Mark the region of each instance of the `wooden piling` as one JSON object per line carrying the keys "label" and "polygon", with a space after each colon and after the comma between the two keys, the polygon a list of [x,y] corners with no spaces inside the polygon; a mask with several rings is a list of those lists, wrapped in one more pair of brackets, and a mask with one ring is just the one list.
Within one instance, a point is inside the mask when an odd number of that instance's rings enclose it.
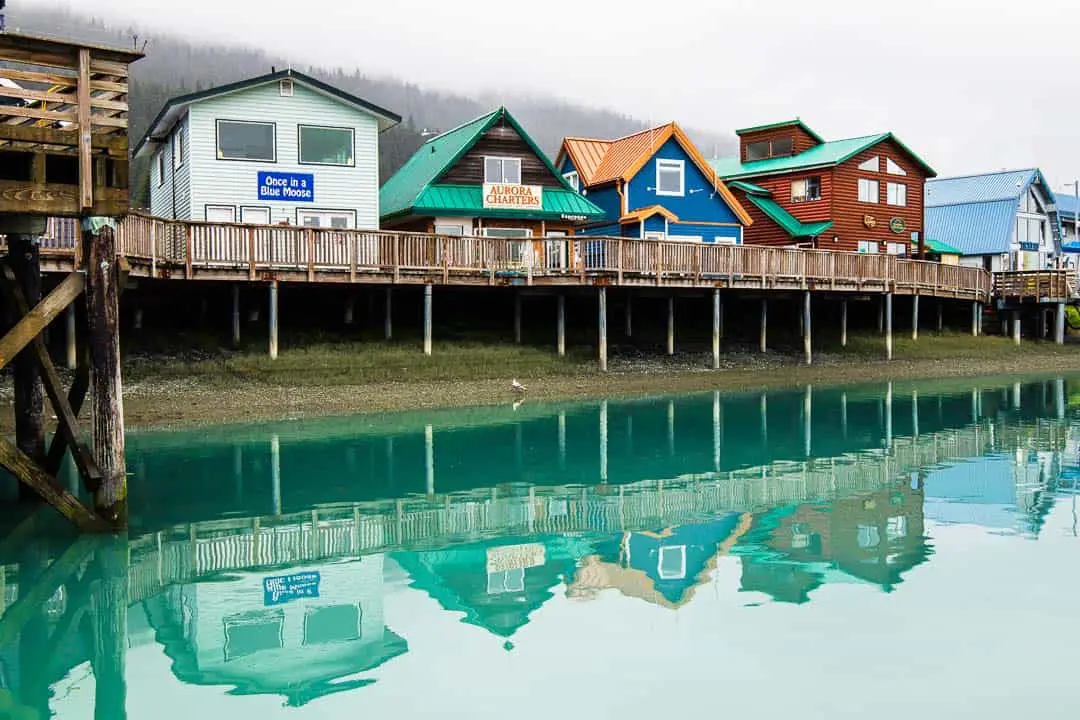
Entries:
{"label": "wooden piling", "polygon": [[919,295],[912,295],[912,341],[918,341],[919,323]]}
{"label": "wooden piling", "polygon": [[883,297],[879,299],[877,309],[878,310],[877,317],[877,321],[878,333],[880,334],[884,333],[885,300]]}
{"label": "wooden piling", "polygon": [[848,300],[845,298],[841,300],[841,316],[840,321],[841,325],[840,330],[840,341],[841,347],[847,347],[848,335],[847,331],[848,325]]}
{"label": "wooden piling", "polygon": [[278,281],[272,280],[269,286],[269,309],[268,313],[269,331],[269,355],[272,360],[278,358]]}
{"label": "wooden piling", "polygon": [[973,337],[978,337],[980,333],[981,319],[981,303],[977,302],[972,302],[971,333]]}
{"label": "wooden piling", "polygon": [[92,665],[95,682],[95,718],[126,718],[126,656],[128,649],[128,611],[131,600],[129,593],[130,550],[127,537],[111,539],[97,549],[95,556],[94,578],[89,614],[94,622]]}
{"label": "wooden piling", "polygon": [[347,326],[352,326],[354,322],[355,308],[355,296],[350,293],[346,299],[344,311],[344,324]]}
{"label": "wooden piling", "polygon": [[432,297],[433,291],[433,287],[430,283],[424,285],[423,320],[423,353],[429,357],[432,353],[432,323],[433,301]]}
{"label": "wooden piling", "polygon": [[666,351],[668,356],[673,356],[675,352],[675,296],[669,296],[667,306],[667,340]]}
{"label": "wooden piling", "polygon": [[[28,345],[14,357],[13,366],[15,426],[16,445],[21,452],[38,464],[43,464],[46,452],[44,422],[44,388],[33,347]],[[35,308],[41,299],[40,247],[37,236],[19,234],[9,236],[8,258],[12,272],[29,308]],[[19,483],[19,495],[22,500],[35,500],[39,497],[27,484]],[[22,318],[17,308],[11,307],[17,321]]]}
{"label": "wooden piling", "polygon": [[884,295],[883,303],[884,313],[884,328],[885,336],[886,356],[887,360],[892,360],[893,356],[893,332],[892,313],[893,297],[891,291]]}
{"label": "wooden piling", "polygon": [[77,336],[76,329],[76,303],[72,302],[68,307],[65,313],[65,331],[66,353],[66,367],[70,370],[75,370],[78,365]]}
{"label": "wooden piling", "polygon": [[234,349],[239,348],[241,339],[240,295],[240,285],[234,283],[231,288],[232,292],[232,345]]}
{"label": "wooden piling", "polygon": [[88,343],[90,354],[91,384],[91,412],[95,458],[101,473],[101,481],[94,493],[94,507],[97,514],[117,529],[125,529],[127,525],[127,484],[118,315],[118,299],[121,279],[117,259],[115,231],[106,224],[95,231],[87,230],[84,235],[84,246],[87,250],[86,300],[88,316]]}
{"label": "wooden piling", "polygon": [[392,340],[393,335],[392,330],[392,287],[388,287],[385,289],[384,338],[388,341]]}
{"label": "wooden piling", "polygon": [[625,337],[629,340],[632,336],[632,295],[628,292],[626,297],[625,316]]}
{"label": "wooden piling", "polygon": [[514,340],[516,344],[522,344],[522,299],[520,290],[515,290],[513,302],[514,322]]}
{"label": "wooden piling", "polygon": [[937,332],[942,334],[943,330],[943,309],[944,305],[942,300],[938,299],[936,303],[937,319]]}
{"label": "wooden piling", "polygon": [[1011,313],[1012,335],[1013,343],[1018,347],[1021,343],[1021,325],[1020,310],[1013,310]]}
{"label": "wooden piling", "polygon": [[805,362],[808,365],[812,364],[812,349],[811,310],[811,295],[810,291],[805,291],[804,294],[802,319],[803,333],[803,342]]}
{"label": "wooden piling", "polygon": [[565,330],[565,296],[560,293],[557,297],[557,352],[559,357],[564,357],[566,353]]}
{"label": "wooden piling", "polygon": [[720,368],[720,344],[721,322],[721,301],[720,290],[715,287],[713,291],[712,346],[713,369],[716,370]]}
{"label": "wooden piling", "polygon": [[1065,303],[1060,302],[1056,304],[1054,316],[1055,327],[1054,332],[1054,340],[1056,344],[1064,344],[1065,332],[1066,310]]}
{"label": "wooden piling", "polygon": [[599,328],[598,351],[599,368],[601,372],[607,372],[607,307],[606,288],[601,286],[598,290],[598,324]]}
{"label": "wooden piling", "polygon": [[767,346],[766,342],[767,338],[767,300],[763,297],[761,300],[760,315],[760,331],[759,344],[761,353],[765,353],[767,350]]}

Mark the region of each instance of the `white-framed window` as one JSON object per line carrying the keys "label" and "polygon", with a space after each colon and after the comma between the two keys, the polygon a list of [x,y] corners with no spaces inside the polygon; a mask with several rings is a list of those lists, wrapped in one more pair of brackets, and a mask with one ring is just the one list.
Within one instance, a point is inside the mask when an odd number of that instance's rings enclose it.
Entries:
{"label": "white-framed window", "polygon": [[523,568],[512,568],[506,570],[493,572],[488,574],[488,581],[487,594],[492,595],[521,592],[524,591],[524,586],[525,572]]}
{"label": "white-framed window", "polygon": [[879,156],[873,156],[857,166],[860,171],[871,172],[880,172],[880,160]]}
{"label": "white-framed window", "polygon": [[172,136],[172,166],[175,170],[183,165],[184,151],[184,137],[183,126],[176,128]]}
{"label": "white-framed window", "polygon": [[521,184],[521,158],[509,157],[484,156],[484,182],[491,184]]}
{"label": "white-framed window", "polygon": [[457,236],[465,236],[465,226],[462,224],[436,223],[434,227],[434,233],[438,235]]}
{"label": "white-framed window", "polygon": [[858,252],[861,254],[878,254],[879,250],[879,244],[877,241],[865,240],[861,240],[858,244]]}
{"label": "white-framed window", "polygon": [[297,224],[304,227],[339,229],[350,229],[355,227],[355,211],[347,210],[331,210],[297,209]]}
{"label": "white-framed window", "polygon": [[679,235],[674,237],[680,241],[695,242],[703,242],[703,236],[699,235]]}
{"label": "white-framed window", "polygon": [[906,176],[907,172],[894,161],[890,158],[886,158],[886,173],[891,175]]}
{"label": "white-framed window", "polygon": [[907,255],[907,244],[900,242],[889,242],[887,245],[887,254],[899,256]]}
{"label": "white-framed window", "polygon": [[160,187],[164,185],[166,172],[166,150],[163,145],[158,151],[155,157],[156,162],[157,184]]}
{"label": "white-framed window", "polygon": [[658,568],[658,576],[662,579],[683,579],[686,575],[686,545],[678,546],[663,546],[659,549]]}
{"label": "white-framed window", "polygon": [[216,123],[217,137],[217,158],[221,160],[242,160],[260,162],[276,162],[276,125],[271,122],[240,121],[219,119]]}
{"label": "white-framed window", "polygon": [[858,181],[858,198],[859,202],[870,203],[879,203],[879,184],[877,180],[861,178]]}
{"label": "white-framed window", "polygon": [[897,206],[907,206],[907,188],[906,184],[889,182],[887,185],[887,204]]}
{"label": "white-framed window", "polygon": [[644,239],[661,240],[667,239],[667,233],[660,231],[647,231],[643,234]]}
{"label": "white-framed window", "polygon": [[580,192],[580,181],[578,173],[574,171],[562,174],[564,178],[574,191]]}
{"label": "white-framed window", "polygon": [[886,537],[889,542],[893,542],[907,537],[907,516],[896,516],[888,518],[886,528]]}
{"label": "white-framed window", "polygon": [[880,530],[877,526],[867,525],[857,525],[857,543],[860,548],[865,549],[876,548],[881,543]]}
{"label": "white-framed window", "polygon": [[717,235],[719,236],[714,236],[712,241],[717,244],[730,245],[738,245],[737,239],[732,237],[726,236],[721,236]]}
{"label": "white-framed window", "polygon": [[350,641],[360,639],[362,611],[359,605],[333,605],[310,608],[305,613],[303,623],[303,646],[309,647]]}
{"label": "white-framed window", "polygon": [[236,221],[236,207],[231,205],[211,205],[209,204],[205,206],[205,218],[207,222],[224,223],[232,223]]}
{"label": "white-framed window", "polygon": [[486,237],[503,238],[519,241],[508,243],[508,258],[511,262],[520,263],[525,261],[530,244],[525,239],[533,237],[531,229],[525,228],[483,228],[483,235]]}
{"label": "white-framed window", "polygon": [[354,166],[354,128],[316,126],[312,125],[298,125],[298,164]]}
{"label": "white-framed window", "polygon": [[820,176],[814,176],[810,177],[791,181],[791,202],[798,203],[814,201],[821,199],[821,180]]}
{"label": "white-framed window", "polygon": [[240,209],[240,222],[244,224],[263,225],[270,225],[271,212],[269,207],[262,207],[242,206]]}
{"label": "white-framed window", "polygon": [[683,160],[676,160],[658,159],[656,165],[656,194],[662,196],[683,196],[685,192],[685,164]]}

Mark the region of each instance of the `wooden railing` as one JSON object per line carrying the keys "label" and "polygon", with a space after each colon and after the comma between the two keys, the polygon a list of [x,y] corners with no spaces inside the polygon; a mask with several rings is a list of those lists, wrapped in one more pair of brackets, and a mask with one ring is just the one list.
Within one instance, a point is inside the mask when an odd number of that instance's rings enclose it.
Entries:
{"label": "wooden railing", "polygon": [[1051,270],[1000,272],[993,274],[994,295],[1002,298],[1039,301],[1054,300],[1066,300],[1077,296],[1077,276],[1075,270],[1053,269]]}
{"label": "wooden railing", "polygon": [[[152,275],[166,269],[171,277],[193,277],[210,272],[259,279],[266,274],[299,273],[300,279],[341,281],[365,275],[386,277],[392,282],[410,278],[449,284],[479,278],[493,281],[514,276],[532,283],[560,277],[576,278],[583,284],[605,281],[620,285],[728,286],[742,288],[889,291],[988,300],[991,290],[991,277],[981,269],[910,260],[885,255],[629,238],[578,236],[518,240],[365,230],[318,229],[293,226],[263,226],[166,220],[135,213],[127,215],[118,226],[118,248],[128,259],[149,265]],[[79,235],[62,220],[53,223],[48,243],[51,253],[74,247]]]}

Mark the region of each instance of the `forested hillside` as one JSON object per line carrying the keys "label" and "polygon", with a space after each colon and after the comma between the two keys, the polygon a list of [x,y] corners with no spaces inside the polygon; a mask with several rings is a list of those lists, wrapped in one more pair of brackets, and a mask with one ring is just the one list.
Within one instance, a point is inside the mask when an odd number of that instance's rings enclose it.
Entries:
{"label": "forested hillside", "polygon": [[[645,128],[645,123],[629,116],[567,103],[551,97],[527,97],[492,93],[478,99],[421,88],[402,79],[365,76],[362,68],[318,68],[299,65],[296,58],[269,55],[249,48],[197,44],[165,34],[142,32],[136,28],[113,26],[69,11],[10,8],[8,29],[124,47],[145,46],[146,57],[133,65],[130,98],[131,135],[133,143],[140,137],[167,98],[280,69],[290,65],[403,116],[404,122],[381,136],[380,172],[385,181],[422,143],[421,131],[444,131],[505,103],[545,151],[553,156],[565,135],[616,137]],[[732,139],[687,129],[705,151],[718,145],[723,153],[733,148]],[[145,200],[146,168],[134,167],[136,203]]]}

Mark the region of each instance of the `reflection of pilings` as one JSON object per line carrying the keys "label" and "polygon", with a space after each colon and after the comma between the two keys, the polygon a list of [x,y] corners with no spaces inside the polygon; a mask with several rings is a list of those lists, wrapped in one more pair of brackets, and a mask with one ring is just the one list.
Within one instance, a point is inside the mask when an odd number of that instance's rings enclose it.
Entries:
{"label": "reflection of pilings", "polygon": [[1059,420],[1063,420],[1065,416],[1065,379],[1060,377],[1055,379],[1055,392],[1054,399],[1056,416]]}
{"label": "reflection of pilings", "polygon": [[600,406],[600,476],[602,482],[607,482],[608,478],[608,404],[607,400],[602,400]]}
{"label": "reflection of pilings", "polygon": [[891,448],[893,440],[893,385],[889,381],[885,398],[884,420],[885,422],[885,430],[886,448]]}
{"label": "reflection of pilings", "polygon": [[42,650],[47,645],[49,627],[46,622],[44,604],[54,589],[52,583],[47,585],[36,599],[32,597],[47,567],[47,557],[43,543],[31,541],[23,543],[19,553],[19,572],[18,577],[19,597],[28,605],[26,619],[19,632],[18,653],[19,680],[18,693],[23,706],[36,709],[41,717],[49,717],[49,687],[39,669],[49,659],[42,656]]}
{"label": "reflection of pilings", "polygon": [[917,438],[919,435],[919,415],[918,394],[918,390],[912,392],[912,412],[913,436]]}
{"label": "reflection of pilings", "polygon": [[394,443],[393,436],[386,436],[384,450],[386,462],[386,471],[387,489],[394,487]]}
{"label": "reflection of pilings", "polygon": [[674,401],[669,400],[667,410],[667,437],[668,451],[669,455],[674,456],[675,452],[675,406]]}
{"label": "reflection of pilings", "polygon": [[1018,382],[1013,384],[1012,393],[1012,402],[1013,408],[1018,410],[1021,409],[1022,404],[1021,399],[1021,392],[1022,388],[1021,383]]}
{"label": "reflection of pilings", "polygon": [[238,445],[233,445],[233,474],[236,497],[236,501],[239,506],[243,501],[243,455],[242,446]]}
{"label": "reflection of pilings", "polygon": [[91,597],[92,614],[95,626],[92,666],[95,678],[95,718],[101,720],[118,720],[126,717],[125,660],[128,642],[127,638],[129,597],[129,546],[126,538],[112,538],[97,548],[95,568],[99,577]]}
{"label": "reflection of pilings", "polygon": [[281,479],[280,476],[280,443],[279,438],[276,434],[271,437],[271,463],[272,483],[273,513],[279,516],[282,512]]}
{"label": "reflection of pilings", "polygon": [[713,412],[712,410],[713,431],[714,469],[719,471],[721,460],[721,448],[723,432],[722,429],[722,408],[719,391],[714,391],[713,398]]}
{"label": "reflection of pilings", "polygon": [[843,439],[847,439],[848,431],[847,426],[848,422],[847,415],[847,392],[841,392],[841,431]]}
{"label": "reflection of pilings", "polygon": [[560,411],[558,415],[557,424],[557,432],[559,463],[560,469],[565,469],[566,463],[566,416],[565,411]]}
{"label": "reflection of pilings", "polygon": [[810,457],[811,453],[812,431],[812,386],[807,385],[805,389],[803,403],[803,420],[804,442],[804,453],[806,457]]}
{"label": "reflection of pilings", "polygon": [[[433,433],[433,425],[427,424],[424,431],[425,444],[426,492],[429,495],[435,495],[434,460]],[[520,437],[519,435],[516,451],[520,455]],[[520,433],[520,424],[516,426]],[[518,458],[518,461],[520,465],[520,457]]]}
{"label": "reflection of pilings", "polygon": [[767,393],[762,393],[760,397],[759,408],[762,442],[764,446],[768,445],[767,405]]}

